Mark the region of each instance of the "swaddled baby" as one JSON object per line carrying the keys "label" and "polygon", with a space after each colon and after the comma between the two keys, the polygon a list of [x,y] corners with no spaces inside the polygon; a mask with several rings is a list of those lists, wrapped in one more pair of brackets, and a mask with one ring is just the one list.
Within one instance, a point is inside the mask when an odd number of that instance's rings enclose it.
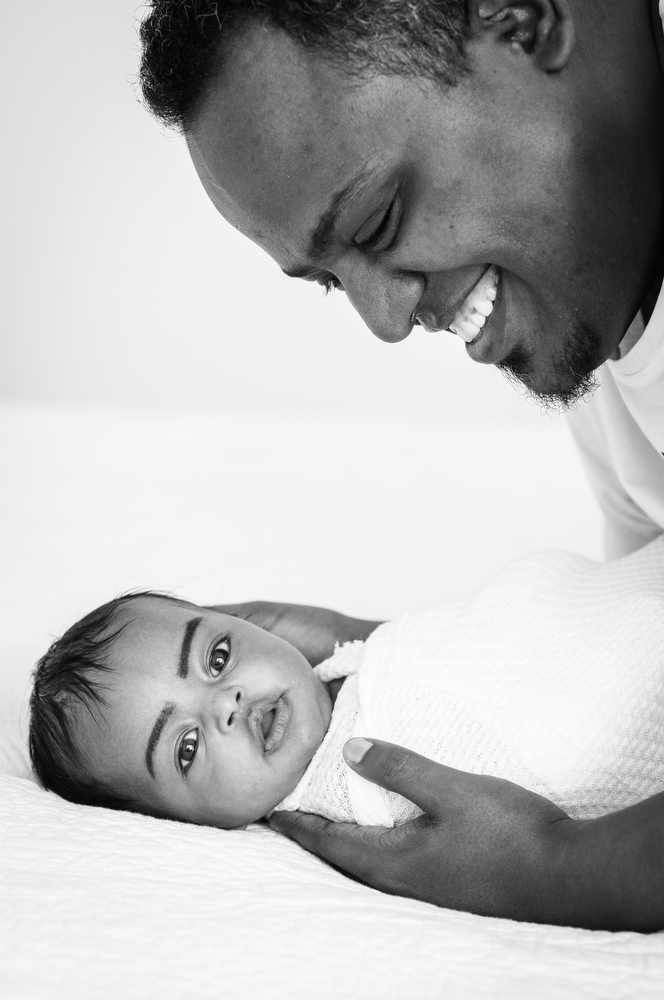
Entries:
{"label": "swaddled baby", "polygon": [[460,769],[509,779],[554,801],[573,818],[592,818],[630,805],[664,789],[664,538],[621,561],[601,565],[564,552],[542,553],[514,564],[467,602],[419,615],[408,615],[380,627],[366,642],[344,645],[314,671],[324,681],[346,676],[325,738],[299,785],[277,808],[320,813],[330,819],[389,826],[412,819],[421,811],[403,797],[365,780],[344,765],[341,750],[351,736],[369,736],[405,746],[429,758]]}
{"label": "swaddled baby", "polygon": [[353,734],[392,741],[456,768],[504,777],[549,797],[575,818],[596,816],[631,804],[664,789],[664,536],[630,557],[604,565],[566,553],[541,553],[515,563],[466,602],[381,625],[365,643],[349,643],[314,670],[292,645],[244,620],[187,602],[152,594],[130,595],[97,609],[59,638],[37,666],[31,704],[30,746],[35,771],[42,784],[73,800],[223,827],[241,826],[280,808],[312,810],[330,818],[385,825],[403,822],[419,812],[410,802],[363,779],[346,767],[340,749]]}

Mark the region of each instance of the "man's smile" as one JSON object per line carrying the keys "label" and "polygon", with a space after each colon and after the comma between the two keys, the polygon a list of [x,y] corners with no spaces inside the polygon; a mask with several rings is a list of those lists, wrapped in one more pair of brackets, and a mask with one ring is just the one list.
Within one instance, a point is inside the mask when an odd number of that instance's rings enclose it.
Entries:
{"label": "man's smile", "polygon": [[498,268],[494,265],[490,265],[457,312],[449,327],[452,332],[456,334],[468,344],[472,343],[479,335],[493,311],[498,291],[500,276]]}
{"label": "man's smile", "polygon": [[465,342],[468,353],[472,360],[482,363],[501,363],[503,352],[505,312],[502,292],[503,272],[499,265],[492,264],[487,266],[482,275],[456,310],[453,319],[448,323],[438,319],[430,312],[417,312],[417,322],[429,332],[435,333],[443,331],[452,332]]}
{"label": "man's smile", "polygon": [[411,319],[429,333],[437,333],[443,331],[453,332],[466,342],[472,340],[483,324],[473,323],[472,327],[453,329],[451,324],[468,320],[477,313],[476,302],[489,300],[483,288],[488,273],[497,270],[496,265],[483,264],[462,269],[471,272],[470,281],[464,272],[462,279],[457,278],[454,289],[444,289],[426,288],[421,302],[413,313]]}

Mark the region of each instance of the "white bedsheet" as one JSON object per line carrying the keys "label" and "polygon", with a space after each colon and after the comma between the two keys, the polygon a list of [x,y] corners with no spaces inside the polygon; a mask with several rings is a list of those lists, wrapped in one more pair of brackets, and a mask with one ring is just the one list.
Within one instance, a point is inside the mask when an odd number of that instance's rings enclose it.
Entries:
{"label": "white bedsheet", "polygon": [[[664,935],[607,934],[481,918],[389,896],[356,884],[262,826],[231,833],[75,806],[42,791],[29,779],[20,713],[31,665],[53,635],[97,603],[130,586],[171,588],[195,600],[236,600],[265,596],[328,604],[359,615],[386,616],[451,599],[519,553],[543,546],[570,547],[596,556],[599,526],[563,425],[553,421],[503,427],[308,423],[270,417],[133,415],[96,411],[41,409],[6,405],[0,409],[2,484],[0,493],[1,607],[0,740],[1,927],[0,992],[3,998],[91,997],[358,998],[661,998],[664,980]],[[503,491],[494,486],[500,468],[509,478]],[[491,496],[491,519],[482,515]]]}

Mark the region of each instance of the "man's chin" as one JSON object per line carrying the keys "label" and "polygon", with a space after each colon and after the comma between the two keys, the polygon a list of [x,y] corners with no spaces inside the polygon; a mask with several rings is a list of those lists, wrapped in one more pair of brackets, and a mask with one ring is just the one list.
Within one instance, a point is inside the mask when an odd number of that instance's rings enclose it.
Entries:
{"label": "man's chin", "polygon": [[539,364],[535,353],[518,344],[507,358],[497,367],[525,398],[534,401],[548,412],[562,412],[570,409],[592,394],[598,386],[597,369],[603,361],[601,339],[589,328],[580,323],[569,332],[560,355],[552,363],[545,367]]}
{"label": "man's chin", "polygon": [[542,384],[528,376],[514,371],[508,364],[500,364],[499,369],[508,380],[527,401],[537,403],[545,412],[558,413],[568,411],[590,396],[597,389],[599,381],[594,371],[573,381],[546,381]]}

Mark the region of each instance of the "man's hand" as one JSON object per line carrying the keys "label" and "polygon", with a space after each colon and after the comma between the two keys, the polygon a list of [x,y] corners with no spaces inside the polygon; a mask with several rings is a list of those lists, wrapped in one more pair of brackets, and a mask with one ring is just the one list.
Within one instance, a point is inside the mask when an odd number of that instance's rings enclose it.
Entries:
{"label": "man's hand", "polygon": [[384,892],[418,898],[441,906],[512,919],[610,929],[653,930],[664,927],[664,796],[658,796],[630,809],[592,821],[574,821],[553,803],[506,780],[462,772],[433,762],[410,751],[376,740],[352,739],[344,749],[347,762],[362,776],[409,798],[425,812],[416,820],[392,829],[331,822],[317,816],[295,812],[276,812],[270,819],[271,825],[346,873]]}
{"label": "man's hand", "polygon": [[297,648],[313,666],[332,655],[336,643],[342,643],[356,639],[365,639],[382,623],[375,621],[359,620],[328,609],[301,605],[261,601],[213,606],[213,610],[243,618],[284,639]]}

